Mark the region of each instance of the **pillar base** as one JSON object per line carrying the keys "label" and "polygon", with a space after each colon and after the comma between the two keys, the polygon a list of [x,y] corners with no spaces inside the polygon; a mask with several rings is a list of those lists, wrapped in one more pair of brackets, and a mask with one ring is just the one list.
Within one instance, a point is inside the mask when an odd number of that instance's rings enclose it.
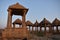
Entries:
{"label": "pillar base", "polygon": [[[7,38],[11,38],[15,39],[13,38],[20,39],[18,38],[22,39],[25,38],[29,39],[30,37],[29,31],[28,30],[24,31],[26,29],[21,28],[17,28],[13,29],[14,28],[10,29],[6,29],[2,32],[2,36],[3,40],[7,40]],[[24,33],[25,32],[27,33]]]}

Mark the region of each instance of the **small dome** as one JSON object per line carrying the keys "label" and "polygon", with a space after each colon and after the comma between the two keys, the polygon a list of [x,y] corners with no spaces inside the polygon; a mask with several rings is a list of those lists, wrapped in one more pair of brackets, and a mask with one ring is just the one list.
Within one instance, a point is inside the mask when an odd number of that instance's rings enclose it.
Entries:
{"label": "small dome", "polygon": [[23,16],[24,12],[26,15],[28,11],[29,10],[20,4],[18,3],[14,4],[9,6],[7,11],[9,11],[11,9],[12,10],[11,14],[14,15],[12,14],[16,15],[20,15]]}
{"label": "small dome", "polygon": [[32,23],[28,20],[26,23],[27,26],[32,26],[34,24]]}
{"label": "small dome", "polygon": [[46,26],[51,26],[51,24],[45,17],[39,24],[39,26],[43,26],[44,27],[46,23]]}
{"label": "small dome", "polygon": [[15,4],[11,5],[10,4],[9,8],[14,9],[28,9],[26,8],[20,4],[18,3]]}
{"label": "small dome", "polygon": [[60,21],[56,18],[55,19],[52,23],[53,26],[57,26],[55,25],[59,26],[60,25]]}
{"label": "small dome", "polygon": [[37,26],[35,27],[39,26],[39,24],[37,20],[36,21],[33,25],[33,26]]}
{"label": "small dome", "polygon": [[20,19],[17,19],[12,23],[15,24],[20,24],[21,26],[22,22]]}

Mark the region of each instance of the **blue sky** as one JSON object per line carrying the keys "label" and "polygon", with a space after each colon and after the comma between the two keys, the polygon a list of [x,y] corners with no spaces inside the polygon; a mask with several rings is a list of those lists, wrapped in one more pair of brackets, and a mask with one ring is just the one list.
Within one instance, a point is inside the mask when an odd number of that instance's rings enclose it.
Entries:
{"label": "blue sky", "polygon": [[[20,2],[18,3],[26,7],[27,8],[29,8],[29,10],[26,16],[26,20],[29,20],[34,23],[36,20],[37,19],[39,23],[42,19],[43,21],[43,18],[45,18],[51,22],[56,18],[58,18],[60,21],[60,0],[0,0],[0,26],[6,26],[7,24],[7,15],[8,17],[7,13],[8,14],[7,10],[9,6],[10,5],[14,4],[18,2]],[[22,18],[18,16],[17,18],[17,16],[13,16],[12,20],[13,18],[13,21],[17,19],[18,18]]]}

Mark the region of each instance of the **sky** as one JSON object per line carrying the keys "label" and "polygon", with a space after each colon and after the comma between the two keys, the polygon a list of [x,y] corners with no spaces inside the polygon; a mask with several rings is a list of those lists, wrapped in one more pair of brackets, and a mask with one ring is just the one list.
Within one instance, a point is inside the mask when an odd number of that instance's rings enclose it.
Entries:
{"label": "sky", "polygon": [[[42,18],[45,18],[51,22],[56,18],[58,18],[60,21],[60,0],[0,0],[0,26],[5,27],[6,27],[7,23],[8,14],[7,10],[9,6],[17,3],[17,2],[25,7],[29,9],[26,16],[26,21],[29,20],[33,23],[37,20],[38,22],[42,22],[40,21],[44,19]],[[18,16],[13,15],[12,22],[18,18],[22,19],[21,18],[21,15],[20,17]]]}

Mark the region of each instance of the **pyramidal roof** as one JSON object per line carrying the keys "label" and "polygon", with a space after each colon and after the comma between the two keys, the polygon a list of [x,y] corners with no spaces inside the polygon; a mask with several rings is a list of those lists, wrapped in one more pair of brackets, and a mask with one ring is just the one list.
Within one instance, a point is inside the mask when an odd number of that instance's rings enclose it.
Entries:
{"label": "pyramidal roof", "polygon": [[38,24],[43,27],[45,26],[46,23],[46,26],[51,26],[51,23],[45,18]]}
{"label": "pyramidal roof", "polygon": [[26,23],[27,26],[32,26],[34,24],[28,20]]}
{"label": "pyramidal roof", "polygon": [[60,21],[56,18],[55,19],[52,23],[54,25],[60,25]]}
{"label": "pyramidal roof", "polygon": [[19,3],[15,3],[17,4],[10,5],[9,8],[14,9],[14,8],[17,9],[28,9],[26,8],[20,4]]}
{"label": "pyramidal roof", "polygon": [[36,28],[39,24],[37,20],[36,21],[33,26],[36,26]]}
{"label": "pyramidal roof", "polygon": [[46,24],[44,23],[50,24],[50,23],[45,17],[40,23]]}
{"label": "pyramidal roof", "polygon": [[16,19],[13,23],[14,24],[22,24],[22,21],[20,19]]}

